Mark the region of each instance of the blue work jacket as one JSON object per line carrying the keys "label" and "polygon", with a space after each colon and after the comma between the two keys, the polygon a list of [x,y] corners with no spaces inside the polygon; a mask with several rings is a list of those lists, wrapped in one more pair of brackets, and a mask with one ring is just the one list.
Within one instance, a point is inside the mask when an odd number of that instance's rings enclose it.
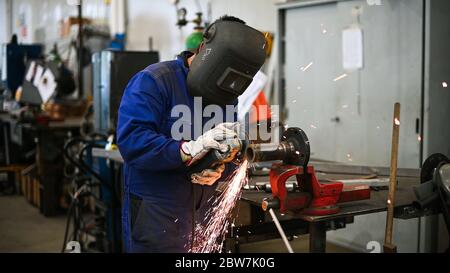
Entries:
{"label": "blue work jacket", "polygon": [[[129,252],[140,251],[146,252],[145,242],[148,235],[159,240],[147,249],[157,252],[181,252],[183,239],[186,243],[192,227],[192,216],[194,203],[200,219],[209,206],[207,203],[215,193],[216,186],[207,186],[193,185],[186,176],[187,167],[183,164],[180,154],[180,146],[183,140],[174,140],[171,135],[171,127],[178,118],[170,116],[172,108],[177,105],[187,105],[193,112],[194,98],[188,94],[187,77],[189,70],[185,61],[189,54],[184,52],[178,56],[176,60],[153,64],[136,74],[129,82],[124,92],[118,113],[117,142],[121,154],[124,160],[124,189],[122,216],[122,224],[125,250]],[[140,197],[147,206],[139,217],[148,218],[146,226],[136,227],[144,234],[133,236],[130,226],[130,195]],[[229,165],[221,178],[228,175],[234,166]],[[207,122],[208,118],[202,118],[203,124]],[[177,237],[178,242],[173,242],[173,237]],[[195,191],[196,201],[192,199]],[[231,121],[237,120],[235,115]],[[193,124],[190,132],[194,132]],[[143,243],[138,247],[140,243],[141,238]]]}

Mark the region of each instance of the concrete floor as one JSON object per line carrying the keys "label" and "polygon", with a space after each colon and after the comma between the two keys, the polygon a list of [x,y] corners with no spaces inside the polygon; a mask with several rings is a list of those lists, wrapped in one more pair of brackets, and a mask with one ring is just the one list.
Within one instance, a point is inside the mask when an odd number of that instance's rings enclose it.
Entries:
{"label": "concrete floor", "polygon": [[[271,240],[241,245],[240,249],[242,253],[286,253],[288,252],[284,244],[280,238],[275,240]],[[295,253],[309,253],[309,235],[303,235],[299,236],[290,242],[292,248]],[[327,243],[326,249],[328,253],[352,253],[353,251],[349,249],[345,248],[329,243]]]}
{"label": "concrete floor", "polygon": [[[23,196],[0,196],[0,252],[60,252],[64,235],[65,223],[66,219],[64,215],[47,218],[40,214],[37,208],[29,204]],[[287,251],[281,239],[273,240],[241,245],[241,252],[246,253],[282,253]],[[294,252],[299,253],[304,253],[308,252],[308,234],[295,239],[291,242]],[[337,252],[342,253],[351,252],[350,250],[328,243],[327,246],[327,252]]]}
{"label": "concrete floor", "polygon": [[60,252],[62,247],[64,236],[65,223],[66,219],[63,215],[49,218],[42,216],[37,208],[28,203],[24,197],[15,195],[17,196],[0,196],[0,252]]}

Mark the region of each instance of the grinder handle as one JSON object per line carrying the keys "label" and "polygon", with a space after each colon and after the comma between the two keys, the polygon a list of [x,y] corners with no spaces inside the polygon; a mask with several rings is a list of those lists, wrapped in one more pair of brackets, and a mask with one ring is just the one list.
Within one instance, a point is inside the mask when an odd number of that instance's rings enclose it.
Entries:
{"label": "grinder handle", "polygon": [[207,169],[213,168],[213,167],[221,162],[217,155],[216,150],[210,150],[207,154],[196,163],[190,167],[187,173],[188,177],[188,179],[191,179],[191,175],[195,173],[199,173],[204,170]]}

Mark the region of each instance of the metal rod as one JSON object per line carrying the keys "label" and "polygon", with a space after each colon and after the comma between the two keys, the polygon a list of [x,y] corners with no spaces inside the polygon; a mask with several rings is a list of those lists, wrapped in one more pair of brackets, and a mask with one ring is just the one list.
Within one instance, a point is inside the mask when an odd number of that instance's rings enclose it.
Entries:
{"label": "metal rod", "polygon": [[396,252],[396,246],[392,243],[393,231],[393,227],[395,202],[395,198],[397,179],[397,167],[398,153],[399,139],[400,117],[400,103],[395,103],[394,107],[393,130],[392,137],[391,158],[390,179],[389,186],[389,190],[387,204],[387,213],[386,226],[384,248],[384,252]]}
{"label": "metal rod", "polygon": [[78,33],[78,96],[79,98],[83,98],[83,68],[83,26],[82,5],[82,0],[79,0],[78,11],[78,22],[79,26]]}
{"label": "metal rod", "polygon": [[289,253],[294,253],[292,248],[289,242],[288,241],[283,229],[282,228],[272,208],[271,210],[270,208],[269,212],[274,222],[287,249]]}

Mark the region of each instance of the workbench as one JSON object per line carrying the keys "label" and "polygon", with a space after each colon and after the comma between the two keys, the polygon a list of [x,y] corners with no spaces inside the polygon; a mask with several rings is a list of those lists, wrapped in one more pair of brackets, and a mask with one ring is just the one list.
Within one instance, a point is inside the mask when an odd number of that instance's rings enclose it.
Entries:
{"label": "workbench", "polygon": [[[276,213],[279,220],[287,236],[292,237],[298,235],[309,234],[309,240],[310,252],[326,252],[326,231],[345,228],[347,224],[353,223],[355,216],[386,211],[387,207],[387,190],[371,190],[371,199],[338,204],[341,210],[335,214],[323,216],[293,215]],[[231,227],[230,236],[227,240],[226,246],[233,252],[238,252],[241,244],[279,238],[279,234],[269,216],[261,209],[262,201],[266,198],[271,197],[271,193],[255,190],[244,190],[241,197],[241,201],[250,204],[250,224]],[[427,215],[434,212],[418,212],[412,205],[415,198],[412,186],[419,184],[419,171],[414,169],[402,169],[398,172],[404,176],[398,176],[398,185],[396,201],[395,217],[405,219]],[[374,173],[374,168],[336,164],[325,164],[312,162],[311,165],[315,166],[320,181],[326,184],[326,180],[349,179],[359,178],[369,172]],[[269,176],[251,176],[249,182],[250,186],[262,183],[269,183]],[[378,178],[387,177],[387,168],[377,168]],[[329,173],[324,170],[331,170],[344,173]]]}
{"label": "workbench", "polygon": [[78,136],[82,119],[80,118],[68,118],[63,121],[52,121],[45,125],[30,125],[35,128],[36,144],[36,155],[37,173],[40,183],[41,198],[40,211],[44,216],[54,216],[61,212],[61,203],[60,199],[64,192],[63,188],[65,183],[67,183],[64,173],[66,162],[65,158],[63,154],[63,149],[66,141],[72,137]]}
{"label": "workbench", "polygon": [[[387,190],[371,190],[371,199],[339,204],[341,210],[336,214],[324,216],[293,215],[276,213],[279,220],[287,236],[291,238],[296,235],[309,234],[309,240],[310,252],[317,253],[326,252],[326,231],[345,228],[347,224],[353,223],[355,216],[387,211]],[[279,238],[280,236],[268,213],[262,210],[261,205],[264,198],[271,197],[271,194],[261,190],[243,190],[240,201],[250,205],[249,223],[244,225],[236,225],[230,227],[225,244],[225,250],[238,253],[240,245],[247,243]],[[412,187],[419,184],[420,169],[398,169],[398,184],[395,213],[395,218],[408,219],[437,213],[432,211],[418,211],[411,205],[415,199]],[[329,180],[361,178],[359,177],[368,175],[375,175],[379,178],[389,177],[389,168],[383,167],[375,167],[359,166],[327,162],[313,162],[309,164],[314,166],[319,179],[323,184]],[[94,157],[100,157],[109,159],[119,163],[124,163],[118,150],[109,151],[95,148],[92,151]],[[249,185],[256,185],[256,183],[270,183],[267,175],[250,176]],[[292,177],[289,181],[296,178]]]}
{"label": "workbench", "polygon": [[[11,132],[7,132],[9,133],[11,141],[4,147],[8,148],[10,143],[15,144],[10,148],[14,151],[7,151],[15,157],[29,149],[31,156],[27,156],[33,161],[27,162],[29,166],[35,161],[37,168],[36,178],[39,182],[39,189],[38,196],[39,204],[35,204],[39,207],[41,213],[47,216],[52,216],[57,214],[60,209],[60,203],[64,182],[64,174],[65,160],[63,154],[63,148],[65,143],[68,138],[78,135],[82,119],[78,117],[67,118],[61,121],[49,121],[49,123],[44,125],[21,120],[13,116],[9,113],[2,113],[0,116],[0,121],[9,125]],[[26,150],[19,149],[22,146],[27,146]],[[5,162],[8,164],[15,162]]]}

